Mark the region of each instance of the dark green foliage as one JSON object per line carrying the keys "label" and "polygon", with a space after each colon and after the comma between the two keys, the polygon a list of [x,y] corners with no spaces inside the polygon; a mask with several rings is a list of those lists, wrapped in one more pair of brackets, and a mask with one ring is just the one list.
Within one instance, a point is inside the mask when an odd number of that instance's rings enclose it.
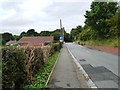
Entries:
{"label": "dark green foliage", "polygon": [[73,41],[79,38],[77,38],[78,36],[78,34],[82,32],[82,26],[78,25],[80,26],[75,27],[77,28],[72,28],[71,33],[70,31],[70,36],[72,40]]}
{"label": "dark green foliage", "polygon": [[82,41],[97,41],[99,42],[104,40],[104,41],[108,40],[106,41],[113,41],[114,43],[113,39],[115,39],[116,40],[120,35],[119,29],[120,27],[119,28],[120,24],[119,26],[120,21],[119,16],[120,18],[120,9],[118,9],[117,2],[92,2],[91,7],[89,11],[86,11],[85,18],[86,18],[84,27],[81,30],[83,31],[78,32],[78,30],[74,29],[71,30],[71,37],[73,40],[76,35],[78,37],[75,39]]}
{"label": "dark green foliage", "polygon": [[41,31],[40,34],[40,36],[50,36],[51,32],[49,31]]}
{"label": "dark green foliage", "polygon": [[96,37],[96,38],[100,40],[101,39],[106,39],[108,38],[109,26],[107,21],[114,15],[115,15],[116,11],[118,7],[117,8],[117,3],[115,2],[108,2],[110,3],[104,2],[92,2],[91,6],[91,10],[90,11],[86,11],[86,15],[85,16],[86,19],[85,24],[92,28],[93,31],[94,29],[94,34]]}
{"label": "dark green foliage", "polygon": [[22,36],[23,36],[27,33],[25,32],[23,32],[19,35]]}
{"label": "dark green foliage", "polygon": [[[53,31],[42,31],[40,32],[40,36],[54,36],[54,42],[59,42],[59,39],[62,34],[63,34],[62,30],[58,29],[57,29]],[[71,40],[70,35],[67,33],[66,32],[63,27],[64,33],[64,38],[65,42],[70,42]]]}
{"label": "dark green foliage", "polygon": [[18,41],[21,37],[22,36],[15,35],[13,36],[14,40],[17,40]]}
{"label": "dark green foliage", "polygon": [[59,29],[57,29],[53,31],[42,31],[39,33],[37,34],[40,36],[54,36],[54,41],[57,42],[59,41],[59,38],[61,34],[61,30]]}
{"label": "dark green foliage", "polygon": [[2,43],[3,45],[7,42],[14,39],[11,33],[3,33],[2,36]]}
{"label": "dark green foliage", "polygon": [[50,52],[51,56],[57,51],[61,51],[59,50],[63,47],[61,45],[60,47],[60,43],[55,44],[57,43],[52,43],[51,45],[52,47]]}
{"label": "dark green foliage", "polygon": [[2,48],[2,87],[5,88],[16,88],[21,87],[25,84],[26,80],[26,73],[27,75],[25,68],[25,61],[24,63],[25,59],[25,55],[23,50],[21,49],[20,49],[13,47],[4,47],[6,48]]}
{"label": "dark green foliage", "polygon": [[120,35],[120,30],[119,32],[120,28],[120,24],[119,26],[120,22],[120,9],[118,9],[114,16],[110,19],[108,20],[108,24],[110,28],[109,33],[108,33],[110,38],[112,38],[119,37]]}
{"label": "dark green foliage", "polygon": [[[17,40],[17,41],[21,39],[23,37],[36,36],[54,36],[54,42],[59,42],[59,39],[62,34],[63,36],[63,31],[61,29],[57,29],[53,31],[42,31],[39,33],[37,33],[34,29],[30,29],[26,32],[21,32],[21,34],[19,35],[13,35],[9,33],[4,33],[0,35],[2,35],[2,39],[1,37],[0,40],[2,40],[2,44],[5,45],[8,41],[13,40]],[[64,38],[65,42],[70,42],[71,40],[69,33],[66,33],[65,29],[63,27],[64,33]]]}
{"label": "dark green foliage", "polygon": [[95,38],[95,35],[93,33],[95,32],[91,32],[93,31],[88,27],[87,26],[85,27],[84,28],[82,32],[78,34],[78,39],[84,41],[90,40],[91,38]]}
{"label": "dark green foliage", "polygon": [[66,42],[71,42],[72,40],[69,33],[65,33],[64,40]]}
{"label": "dark green foliage", "polygon": [[[2,84],[3,88],[21,88],[28,84],[30,84],[34,83],[34,79],[33,78],[39,70],[41,70],[44,68],[42,68],[45,63],[44,60],[45,57],[43,55],[43,49],[42,51],[41,47],[25,47],[23,48],[13,47],[7,46],[9,47],[2,47]],[[51,57],[55,52],[60,50],[60,48],[59,44],[51,44],[51,48],[52,47],[50,51],[51,51]],[[43,71],[46,72],[39,77],[41,77],[45,76],[47,74],[48,76],[48,71],[50,72],[49,68],[50,68],[52,67],[48,67],[50,63],[49,64],[46,64],[46,65]],[[45,82],[44,83],[46,82],[42,79],[43,81],[41,82]],[[45,77],[45,80],[47,77],[49,76]],[[52,64],[52,61],[51,63]]]}
{"label": "dark green foliage", "polygon": [[[32,82],[33,79],[32,78],[37,72],[44,64],[43,57],[43,53],[41,49],[42,48],[35,48],[31,47],[27,48],[22,49],[24,48],[9,47],[5,47],[3,48],[2,49],[2,64],[3,62],[2,69],[2,80],[3,78],[2,82],[3,82],[2,84],[3,88],[18,88],[22,87],[27,84]],[[33,49],[33,53],[31,53],[32,51]]]}
{"label": "dark green foliage", "polygon": [[51,35],[54,36],[54,39],[57,43],[59,40],[59,38],[61,34],[61,30],[59,29],[54,30],[56,31],[51,32]]}
{"label": "dark green foliage", "polygon": [[34,51],[34,56],[35,54],[34,58],[35,57],[32,63],[32,66],[33,74],[34,76],[37,72],[44,64],[43,57],[44,59],[43,54],[43,52],[41,48],[35,48]]}
{"label": "dark green foliage", "polygon": [[27,36],[38,36],[38,35],[37,31],[36,33],[34,29],[30,29],[26,32]]}

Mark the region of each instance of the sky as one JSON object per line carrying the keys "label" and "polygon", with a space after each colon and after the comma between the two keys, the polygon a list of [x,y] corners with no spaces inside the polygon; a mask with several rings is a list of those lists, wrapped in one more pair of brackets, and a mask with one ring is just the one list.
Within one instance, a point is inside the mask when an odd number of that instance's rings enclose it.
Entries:
{"label": "sky", "polygon": [[11,33],[14,35],[18,35],[22,32],[25,31],[25,32],[29,30],[30,29],[34,29],[39,33],[42,31],[52,31],[60,28],[60,24],[59,23],[61,18],[62,22],[62,26],[65,28],[66,32],[70,33],[71,29],[76,27],[76,26],[80,25],[84,26],[85,17],[84,17],[86,10],[89,10],[92,2],[92,0],[55,0],[0,0],[0,33],[7,32]]}

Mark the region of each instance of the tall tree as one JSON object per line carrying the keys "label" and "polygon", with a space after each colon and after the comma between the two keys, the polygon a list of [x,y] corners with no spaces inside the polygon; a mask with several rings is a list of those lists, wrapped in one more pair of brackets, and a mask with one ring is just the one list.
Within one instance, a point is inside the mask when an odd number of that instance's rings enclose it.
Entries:
{"label": "tall tree", "polygon": [[85,24],[89,26],[94,30],[97,37],[95,38],[99,39],[103,39],[107,38],[107,35],[106,35],[109,31],[109,27],[107,23],[108,18],[109,19],[115,14],[118,7],[117,6],[117,2],[108,2],[110,3],[104,2],[92,2],[91,6],[90,10],[91,9],[90,11],[86,11],[85,19],[86,18]]}

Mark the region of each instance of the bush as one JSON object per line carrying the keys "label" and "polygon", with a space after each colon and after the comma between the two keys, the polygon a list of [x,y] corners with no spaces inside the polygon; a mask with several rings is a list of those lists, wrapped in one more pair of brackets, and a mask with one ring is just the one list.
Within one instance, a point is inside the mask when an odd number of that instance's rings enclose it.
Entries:
{"label": "bush", "polygon": [[50,53],[51,53],[51,57],[56,51],[61,51],[59,50],[63,47],[59,44],[61,43],[55,43],[51,44],[52,47]]}
{"label": "bush", "polygon": [[49,58],[51,55],[51,50],[52,46],[46,46],[42,47],[42,48],[44,60],[45,63]]}
{"label": "bush", "polygon": [[25,61],[26,66],[24,67],[26,67],[27,75],[27,83],[30,83],[28,84],[33,83],[33,77],[37,72],[44,64],[44,61],[43,52],[41,48],[42,47],[34,47],[36,48],[32,47],[25,47],[24,49],[23,47],[26,56]]}
{"label": "bush", "polygon": [[41,48],[28,47],[24,48],[10,47],[5,47],[3,48],[2,49],[2,64],[3,62],[2,69],[2,75],[3,81],[2,79],[3,83],[2,84],[3,88],[17,88],[22,87],[26,84],[31,84],[33,81],[33,77],[37,72],[44,64],[43,57],[43,53]]}
{"label": "bush", "polygon": [[15,47],[9,47],[11,46],[6,47],[2,47],[2,64],[3,62],[2,67],[2,87],[5,88],[19,88],[24,86],[28,84],[34,83],[34,79],[33,78],[37,72],[41,69],[42,69],[42,68],[49,58],[49,57],[55,53],[55,52],[60,50],[60,45],[58,44],[51,44],[50,46],[46,46],[41,48],[42,47],[19,47],[21,48]]}
{"label": "bush", "polygon": [[5,47],[2,49],[2,87],[5,88],[13,88],[22,87],[26,81],[26,73],[27,75],[25,68],[25,61],[24,63],[25,59],[25,55],[23,50],[21,49],[16,48],[12,47],[11,48]]}
{"label": "bush", "polygon": [[27,85],[25,86],[25,90],[28,90],[32,88],[47,88],[46,84],[45,86],[47,80],[50,73],[57,58],[59,54],[59,52],[56,52],[56,53],[52,55],[49,59],[39,71],[35,76],[35,83],[31,84],[32,85]]}

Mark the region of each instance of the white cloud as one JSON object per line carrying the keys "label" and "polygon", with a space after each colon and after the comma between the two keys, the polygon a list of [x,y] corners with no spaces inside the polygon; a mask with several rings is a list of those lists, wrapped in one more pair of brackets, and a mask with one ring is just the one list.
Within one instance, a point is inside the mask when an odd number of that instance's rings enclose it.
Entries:
{"label": "white cloud", "polygon": [[92,0],[88,1],[89,0],[84,1],[78,0],[69,0],[69,3],[68,0],[0,0],[0,32],[11,32],[14,34],[19,34],[23,31],[27,31],[28,29],[33,28],[38,32],[42,31],[43,30],[54,30],[58,28],[59,28],[59,20],[62,19],[63,23],[63,25],[66,29],[67,32],[70,32],[71,28],[73,28],[77,26],[78,25],[84,25],[84,21],[85,19],[84,17],[85,11],[89,9],[91,4]]}
{"label": "white cloud", "polygon": [[11,10],[7,12],[0,8],[0,12],[3,12],[1,13],[0,14],[0,20],[2,21],[12,16],[16,13],[14,10]]}
{"label": "white cloud", "polygon": [[46,7],[46,6],[50,4],[51,3],[47,0],[41,0],[43,1],[39,0],[26,0],[22,3],[24,4],[19,5],[23,11],[23,16],[28,17],[30,17],[31,15],[31,17],[40,12],[41,10],[42,12],[42,9]]}

